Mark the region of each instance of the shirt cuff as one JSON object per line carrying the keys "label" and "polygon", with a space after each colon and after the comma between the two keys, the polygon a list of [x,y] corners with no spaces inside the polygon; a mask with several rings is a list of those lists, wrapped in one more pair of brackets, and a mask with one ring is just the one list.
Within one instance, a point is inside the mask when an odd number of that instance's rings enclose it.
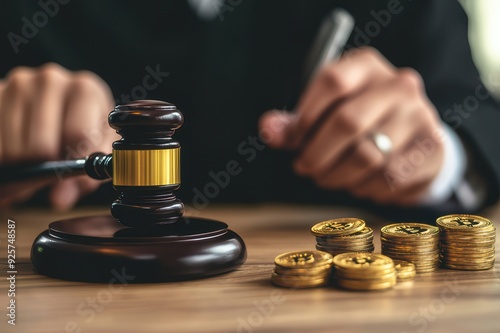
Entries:
{"label": "shirt cuff", "polygon": [[440,171],[429,187],[427,192],[420,201],[420,205],[425,206],[435,206],[443,203],[450,199],[454,193],[455,190],[463,183],[467,164],[467,155],[464,147],[458,135],[447,125],[443,122],[443,130],[441,139],[444,146],[444,159]]}

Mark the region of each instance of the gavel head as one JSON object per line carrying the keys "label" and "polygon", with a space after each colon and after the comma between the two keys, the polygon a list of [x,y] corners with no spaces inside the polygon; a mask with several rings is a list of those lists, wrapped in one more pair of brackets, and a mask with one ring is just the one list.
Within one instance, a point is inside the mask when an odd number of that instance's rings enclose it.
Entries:
{"label": "gavel head", "polygon": [[118,199],[111,205],[111,213],[121,224],[132,227],[147,227],[152,225],[173,223],[184,213],[184,205],[172,192],[180,187],[180,144],[171,138],[175,131],[183,125],[183,116],[176,106],[167,102],[152,100],[141,100],[118,106],[110,113],[108,120],[111,127],[117,130],[118,134],[122,136],[121,140],[113,142],[113,185],[120,193]]}

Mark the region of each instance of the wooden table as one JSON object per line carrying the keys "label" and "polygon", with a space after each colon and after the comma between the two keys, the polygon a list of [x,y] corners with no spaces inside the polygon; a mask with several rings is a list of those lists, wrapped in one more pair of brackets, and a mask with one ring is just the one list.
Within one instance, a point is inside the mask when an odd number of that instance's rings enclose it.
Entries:
{"label": "wooden table", "polygon": [[[211,207],[201,212],[203,216],[225,221],[244,238],[248,249],[248,260],[239,270],[224,275],[195,281],[156,284],[120,285],[112,289],[106,284],[94,284],[64,281],[45,277],[35,273],[28,256],[32,241],[51,221],[68,217],[106,213],[108,209],[76,210],[65,214],[36,210],[1,212],[1,250],[1,332],[201,332],[382,332],[386,333],[415,332],[500,332],[500,268],[498,263],[493,270],[473,272],[445,270],[418,276],[415,281],[397,285],[394,289],[380,292],[352,292],[329,288],[294,290],[278,288],[269,284],[274,256],[286,251],[314,248],[314,240],[309,231],[310,226],[316,222],[330,218],[352,216],[364,218],[377,232],[387,222],[363,212],[340,207],[322,207],[265,205],[261,206],[227,206]],[[17,274],[16,289],[17,318],[15,327],[7,324],[7,284],[5,279],[7,246],[5,239],[7,217],[16,221]],[[500,221],[500,209],[495,208],[483,214],[495,221]],[[379,232],[376,233],[376,251],[380,251]]]}

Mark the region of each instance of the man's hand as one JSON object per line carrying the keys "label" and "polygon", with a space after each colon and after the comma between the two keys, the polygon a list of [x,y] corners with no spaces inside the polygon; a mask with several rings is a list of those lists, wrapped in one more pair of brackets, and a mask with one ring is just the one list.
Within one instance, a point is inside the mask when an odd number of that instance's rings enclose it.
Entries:
{"label": "man's hand", "polygon": [[[279,149],[294,149],[298,154],[293,166],[298,174],[312,178],[318,186],[328,189],[344,189],[361,198],[368,198],[379,203],[407,205],[416,204],[439,172],[444,156],[443,143],[438,139],[442,126],[435,108],[427,98],[421,77],[413,69],[397,69],[373,48],[362,48],[346,54],[340,61],[326,67],[316,75],[301,98],[295,115],[272,111],[263,115],[260,122],[261,130],[266,129],[269,146]],[[376,146],[371,138],[372,133],[382,133],[388,136],[392,142],[392,152],[386,157]]]}
{"label": "man's hand", "polygon": [[[102,79],[93,73],[87,71],[71,72],[56,64],[49,63],[38,68],[17,67],[13,69],[4,80],[0,82],[0,164],[13,164],[23,162],[43,161],[84,157],[94,151],[110,152],[112,143],[117,137],[113,130],[107,126],[107,114],[114,108],[114,101],[110,89]],[[50,197],[51,201],[56,208],[63,209],[69,208],[82,196],[96,189],[100,183],[85,176],[57,181],[53,184]],[[0,207],[27,199],[40,188],[51,184],[46,182],[31,182],[13,187],[9,185],[9,192],[4,188],[0,193]]]}

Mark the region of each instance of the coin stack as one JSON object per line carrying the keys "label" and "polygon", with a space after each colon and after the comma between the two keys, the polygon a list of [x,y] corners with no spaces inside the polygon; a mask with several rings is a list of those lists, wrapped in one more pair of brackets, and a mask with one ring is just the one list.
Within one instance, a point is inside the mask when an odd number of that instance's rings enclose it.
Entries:
{"label": "coin stack", "polygon": [[495,247],[496,229],[490,220],[479,216],[460,214],[454,214],[441,217],[436,220],[440,230],[440,259],[444,267],[462,270],[481,270],[493,268],[495,261]]}
{"label": "coin stack", "polygon": [[384,255],[367,252],[351,252],[337,255],[333,260],[335,281],[337,286],[345,289],[358,290],[380,290],[393,287],[396,283],[396,272],[392,259]]}
{"label": "coin stack", "polygon": [[373,230],[367,226],[363,220],[356,218],[341,218],[324,221],[316,224],[311,228],[312,235],[316,236],[316,250],[327,252],[334,256],[341,253],[352,252],[373,252],[374,248],[373,241]]}
{"label": "coin stack", "polygon": [[401,260],[408,261],[414,264],[417,273],[432,272],[439,268],[439,228],[430,225],[418,223],[397,223],[384,226],[381,230],[382,253],[390,257],[394,260]]}
{"label": "coin stack", "polygon": [[415,266],[414,264],[407,261],[399,260],[393,260],[395,267],[396,272],[397,282],[404,282],[413,280],[415,278],[416,272]]}
{"label": "coin stack", "polygon": [[271,280],[275,285],[291,288],[309,288],[323,286],[329,282],[333,257],[329,253],[318,251],[306,251],[289,252],[280,255],[275,258],[275,268],[272,273]]}

